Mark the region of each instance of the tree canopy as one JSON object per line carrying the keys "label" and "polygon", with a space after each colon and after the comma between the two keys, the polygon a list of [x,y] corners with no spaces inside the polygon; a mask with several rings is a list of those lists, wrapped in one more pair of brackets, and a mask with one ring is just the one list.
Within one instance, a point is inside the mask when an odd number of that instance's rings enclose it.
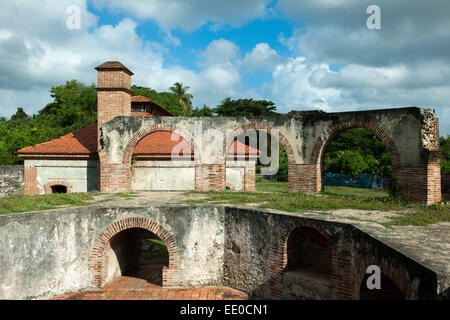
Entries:
{"label": "tree canopy", "polygon": [[214,107],[214,113],[219,116],[252,116],[273,115],[277,114],[275,104],[271,101],[262,100],[244,99],[233,100],[229,97],[221,102],[215,109]]}
{"label": "tree canopy", "polygon": [[183,88],[183,84],[179,82],[175,82],[173,86],[168,89],[177,97],[177,98],[179,102],[183,107],[184,111],[184,115],[190,115],[192,111],[192,104],[191,100],[193,99],[193,96],[186,92],[191,88],[187,86]]}

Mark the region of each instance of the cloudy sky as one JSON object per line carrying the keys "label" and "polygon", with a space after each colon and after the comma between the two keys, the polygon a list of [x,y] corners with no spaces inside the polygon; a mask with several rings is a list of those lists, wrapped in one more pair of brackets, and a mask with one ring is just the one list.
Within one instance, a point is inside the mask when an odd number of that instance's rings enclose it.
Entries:
{"label": "cloudy sky", "polygon": [[[313,0],[309,1],[289,0],[130,0],[0,0],[0,116],[9,117],[20,106],[28,113],[35,113],[51,100],[48,90],[73,78],[89,84],[97,81],[95,66],[110,60],[119,60],[134,72],[133,83],[165,92],[176,81],[190,87],[194,106],[216,106],[224,97],[274,100],[279,111],[321,109],[328,112],[414,106],[430,107],[436,110],[440,119],[441,136],[450,133],[450,0]],[[381,30],[368,30],[366,22],[370,15],[366,12],[369,5],[378,5],[381,10]],[[68,28],[73,25],[73,5],[80,9],[81,24],[79,29]]]}

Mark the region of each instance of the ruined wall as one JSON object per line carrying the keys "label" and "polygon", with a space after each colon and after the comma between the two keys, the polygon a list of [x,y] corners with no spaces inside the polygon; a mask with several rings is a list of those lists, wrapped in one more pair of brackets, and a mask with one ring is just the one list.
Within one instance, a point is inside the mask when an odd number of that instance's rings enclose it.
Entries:
{"label": "ruined wall", "polygon": [[[92,252],[98,238],[112,223],[132,218],[149,219],[164,229],[174,240],[180,259],[178,267],[180,284],[184,286],[207,286],[222,283],[223,265],[224,218],[223,209],[211,207],[195,207],[179,206],[177,207],[143,208],[112,208],[100,207],[78,208],[6,215],[0,216],[0,299],[23,299],[46,298],[81,289],[95,287],[93,273],[89,265]],[[105,267],[109,281],[117,276],[117,262],[112,259]]]}
{"label": "ruined wall", "polygon": [[[124,247],[118,239],[127,237],[127,233],[119,233],[138,226],[152,231],[167,243],[169,255],[169,268],[163,271],[163,284],[167,286],[229,286],[243,291],[253,296],[271,299],[318,298],[311,293],[302,289],[298,280],[305,280],[294,275],[284,276],[287,262],[287,243],[290,233],[298,227],[311,228],[325,237],[330,248],[327,259],[331,260],[329,289],[321,298],[334,299],[358,299],[361,282],[369,265],[376,264],[387,277],[392,280],[407,299],[434,299],[437,293],[437,274],[370,235],[349,224],[308,217],[307,214],[290,215],[270,210],[254,210],[246,208],[208,205],[196,206],[179,205],[143,208],[109,208],[100,206],[6,215],[0,217],[0,299],[23,299],[46,298],[104,284],[120,275],[118,271],[123,260]],[[441,279],[440,290],[449,287],[448,283]],[[110,243],[101,251],[101,243]],[[111,242],[116,251],[111,251]]]}
{"label": "ruined wall", "polygon": [[[359,299],[359,289],[368,266],[374,264],[380,266],[382,273],[387,275],[403,293],[406,299],[432,299],[436,297],[436,274],[382,242],[349,224],[309,218],[305,216],[283,214],[270,210],[249,209],[238,207],[226,207],[225,230],[224,275],[225,285],[247,292],[252,296],[274,299]],[[318,295],[317,283],[314,290],[305,290],[304,281],[312,279],[307,277],[286,276],[287,254],[287,241],[292,231],[300,227],[317,231],[327,239],[330,249],[329,258],[331,262],[331,272],[327,285],[329,289],[323,296]],[[299,280],[303,280],[303,286],[298,286]]]}
{"label": "ruined wall", "polygon": [[10,166],[0,166],[0,197],[7,196],[15,194],[19,194],[24,185],[24,167],[19,165],[12,165]]}
{"label": "ruined wall", "polygon": [[[264,117],[225,117],[203,118],[161,117],[129,117],[119,116],[102,125],[102,165],[105,169],[104,181],[111,181],[102,185],[102,191],[114,192],[127,190],[131,178],[129,174],[131,154],[137,142],[147,134],[160,130],[174,131],[188,141],[193,141],[195,151],[196,177],[196,190],[222,190],[226,189],[225,153],[236,134],[238,129],[266,130],[276,137],[285,148],[289,164],[289,191],[320,192],[323,182],[323,158],[329,143],[340,133],[350,128],[364,128],[374,133],[384,142],[391,156],[394,178],[400,187],[398,196],[405,200],[430,204],[441,200],[440,189],[438,127],[438,120],[433,110],[413,107],[407,108],[338,113],[310,112],[292,112],[287,115]],[[115,174],[117,178],[113,181],[107,180]]]}

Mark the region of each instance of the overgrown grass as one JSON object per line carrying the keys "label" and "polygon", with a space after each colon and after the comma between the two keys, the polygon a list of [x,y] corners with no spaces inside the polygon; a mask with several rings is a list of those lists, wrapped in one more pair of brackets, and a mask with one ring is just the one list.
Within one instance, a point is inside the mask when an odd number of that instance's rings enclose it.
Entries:
{"label": "overgrown grass", "polygon": [[40,195],[31,196],[27,195],[19,195],[0,198],[0,214],[18,213],[23,212],[36,211],[54,209],[60,206],[68,205],[73,206],[83,206],[90,205],[86,200],[92,200],[93,193],[73,193],[69,194],[62,194]]}
{"label": "overgrown grass", "polygon": [[260,178],[256,180],[256,189],[257,191],[266,192],[288,192],[288,186],[287,182],[282,182],[263,179]]}
{"label": "overgrown grass", "polygon": [[338,195],[344,196],[361,197],[377,197],[381,198],[385,197],[385,198],[389,197],[389,193],[385,190],[369,189],[355,188],[345,187],[329,186],[325,186],[324,189],[323,194]]}
{"label": "overgrown grass", "polygon": [[[258,181],[256,187],[258,191],[266,191],[264,192],[241,192],[219,191],[202,192],[208,197],[202,200],[189,200],[185,203],[196,204],[205,203],[218,203],[240,205],[245,205],[250,203],[255,204],[260,208],[267,208],[290,212],[296,212],[308,210],[321,212],[325,214],[328,211],[342,209],[351,209],[373,211],[389,211],[397,213],[389,223],[380,223],[389,229],[396,225],[423,225],[440,222],[450,222],[450,205],[444,205],[440,203],[430,206],[426,206],[418,204],[406,203],[396,199],[389,198],[387,192],[381,190],[377,190],[327,186],[321,194],[317,195],[308,195],[301,192],[293,193],[284,193],[280,191],[287,187],[287,183],[280,182]],[[376,221],[369,219],[361,219],[355,218],[354,220]]]}

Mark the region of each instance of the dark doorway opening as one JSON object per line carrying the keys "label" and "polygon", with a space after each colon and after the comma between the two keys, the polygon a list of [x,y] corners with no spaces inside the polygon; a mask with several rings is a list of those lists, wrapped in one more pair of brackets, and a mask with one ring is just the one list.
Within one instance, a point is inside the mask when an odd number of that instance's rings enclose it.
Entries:
{"label": "dark doorway opening", "polygon": [[164,242],[153,233],[147,230],[138,228],[132,228],[120,232],[110,239],[110,243],[111,247],[114,252],[118,262],[122,276],[126,276],[143,279],[150,283],[161,286],[162,284],[162,271],[164,267],[169,265],[169,256]]}
{"label": "dark doorway opening", "polygon": [[67,186],[59,185],[53,185],[52,187],[51,185],[51,190],[53,194],[67,193]]}
{"label": "dark doorway opening", "polygon": [[333,299],[333,290],[334,290],[331,278],[331,249],[327,239],[319,232],[313,228],[305,227],[301,227],[292,231],[288,238],[287,247],[287,265],[286,270],[283,276],[283,284],[287,296],[289,296],[293,299],[304,300],[302,299],[313,300]]}

